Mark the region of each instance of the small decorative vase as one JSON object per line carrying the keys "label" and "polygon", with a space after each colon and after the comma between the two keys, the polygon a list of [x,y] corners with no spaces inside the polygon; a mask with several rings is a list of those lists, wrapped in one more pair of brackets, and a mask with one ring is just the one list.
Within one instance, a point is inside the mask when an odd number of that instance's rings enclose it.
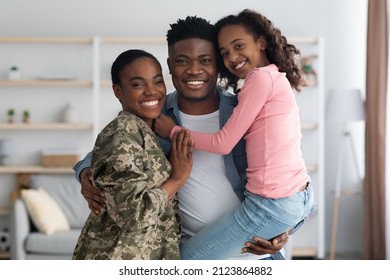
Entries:
{"label": "small decorative vase", "polygon": [[63,112],[62,121],[66,123],[75,123],[79,122],[79,114],[76,108],[72,106],[72,105],[68,103],[65,108]]}
{"label": "small decorative vase", "polygon": [[25,110],[24,112],[23,110],[23,120],[22,118],[23,123],[29,123],[30,118],[30,114],[29,111]]}
{"label": "small decorative vase", "polygon": [[7,122],[9,123],[13,123],[14,121],[15,110],[13,108],[9,108],[11,109],[8,109],[7,114]]}
{"label": "small decorative vase", "polygon": [[20,80],[21,78],[21,74],[17,67],[11,67],[8,74],[8,79],[11,80]]}

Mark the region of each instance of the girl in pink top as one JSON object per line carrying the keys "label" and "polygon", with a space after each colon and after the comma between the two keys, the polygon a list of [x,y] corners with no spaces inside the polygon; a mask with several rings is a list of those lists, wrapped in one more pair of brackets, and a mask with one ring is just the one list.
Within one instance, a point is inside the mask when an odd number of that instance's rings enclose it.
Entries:
{"label": "girl in pink top", "polygon": [[[280,31],[265,17],[251,10],[245,10],[237,15],[230,15],[216,22],[219,49],[224,65],[221,71],[221,77],[227,87],[232,87],[236,92],[238,80],[245,79],[238,96],[238,103],[227,123],[220,131],[214,134],[190,131],[196,149],[225,155],[231,151],[241,138],[245,136],[248,165],[247,174],[246,197],[240,207],[232,213],[223,217],[218,223],[206,228],[181,247],[182,259],[222,259],[233,258],[239,255],[242,244],[257,235],[268,240],[281,233],[298,227],[304,219],[314,211],[314,199],[301,150],[301,133],[299,111],[295,98],[293,88],[299,92],[303,82],[299,66],[294,58],[300,51],[293,45],[289,44]],[[156,123],[156,132],[162,136],[172,135],[182,127],[177,126],[167,117],[162,116]]]}

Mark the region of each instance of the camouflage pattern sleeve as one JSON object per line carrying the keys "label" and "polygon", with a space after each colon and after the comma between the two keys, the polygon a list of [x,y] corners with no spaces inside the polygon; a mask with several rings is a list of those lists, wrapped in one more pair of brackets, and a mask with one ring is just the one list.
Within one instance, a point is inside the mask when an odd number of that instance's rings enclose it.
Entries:
{"label": "camouflage pattern sleeve", "polygon": [[96,187],[104,190],[106,199],[106,210],[96,215],[91,212],[82,230],[74,250],[72,259],[172,259],[180,259],[179,246],[181,231],[181,227],[177,197],[169,201],[167,194],[160,186],[169,178],[172,167],[163,152],[156,135],[141,119],[127,112],[121,112],[118,117],[105,127],[98,137],[92,155],[92,173]]}
{"label": "camouflage pattern sleeve", "polygon": [[109,215],[122,230],[131,231],[149,227],[155,224],[166,211],[169,204],[167,193],[160,187],[169,177],[171,166],[163,153],[156,137],[149,127],[135,119],[119,117],[116,122],[106,128],[100,135],[95,146],[92,163],[94,180],[97,187],[105,190],[107,211]]}

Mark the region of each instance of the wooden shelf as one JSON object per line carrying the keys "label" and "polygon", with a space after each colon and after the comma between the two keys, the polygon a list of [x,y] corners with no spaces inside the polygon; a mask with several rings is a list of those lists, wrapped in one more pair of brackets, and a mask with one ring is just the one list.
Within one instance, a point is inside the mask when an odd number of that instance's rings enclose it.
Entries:
{"label": "wooden shelf", "polygon": [[3,260],[10,259],[10,252],[4,251],[0,251],[0,260]]}
{"label": "wooden shelf", "polygon": [[308,171],[312,173],[317,172],[318,168],[317,164],[306,164],[306,167]]}
{"label": "wooden shelf", "polygon": [[[34,44],[92,44],[94,37],[85,37],[0,37],[0,43],[21,44],[29,43]],[[162,44],[166,45],[166,38],[162,36],[138,37],[111,36],[105,37],[99,37],[102,44]]]}
{"label": "wooden shelf", "polygon": [[37,166],[31,165],[33,166],[0,166],[0,174],[21,174],[25,173],[28,174],[32,173],[53,174],[70,174],[74,173],[74,170],[70,167],[51,167]]}
{"label": "wooden shelf", "polygon": [[88,80],[45,80],[36,79],[32,80],[0,80],[0,86],[5,87],[92,87],[92,81]]}
{"label": "wooden shelf", "polygon": [[166,45],[166,38],[161,36],[151,37],[117,37],[113,36],[115,37],[101,37],[99,41],[103,44],[162,44]]}
{"label": "wooden shelf", "polygon": [[51,44],[92,44],[93,38],[94,37],[1,37],[0,39],[0,43],[8,43],[12,44],[19,43],[23,44],[24,43]]}
{"label": "wooden shelf", "polygon": [[68,131],[71,130],[91,130],[92,128],[92,124],[88,123],[82,124],[74,123],[76,124],[70,123],[0,123],[0,130],[19,130],[23,131],[28,130],[64,130]]}
{"label": "wooden shelf", "polygon": [[317,129],[318,127],[318,123],[316,122],[302,122],[301,125],[301,129],[306,130],[310,130]]}
{"label": "wooden shelf", "polygon": [[[26,43],[49,44],[92,44],[93,40],[93,37],[87,36],[82,36],[78,37],[77,36],[73,37],[0,37],[0,43]],[[108,44],[117,44],[140,43],[144,44],[145,43],[155,44],[159,43],[166,44],[166,39],[164,36],[136,37],[110,36],[100,37],[101,43]],[[318,43],[318,37],[287,37],[288,41],[294,44],[314,44]]]}
{"label": "wooden shelf", "polygon": [[[358,196],[363,194],[363,189],[361,188],[342,188],[341,186],[341,192],[340,190],[341,195],[352,196]],[[336,190],[332,190],[331,192],[334,196],[335,191]]]}
{"label": "wooden shelf", "polygon": [[316,257],[317,255],[317,249],[314,247],[309,247],[307,248],[293,248],[292,251],[292,256],[295,257]]}
{"label": "wooden shelf", "polygon": [[318,44],[319,40],[319,38],[317,37],[313,37],[307,36],[309,37],[287,37],[288,42],[294,44],[307,44],[311,45]]}
{"label": "wooden shelf", "polygon": [[7,216],[9,214],[9,210],[8,207],[0,207],[0,216]]}

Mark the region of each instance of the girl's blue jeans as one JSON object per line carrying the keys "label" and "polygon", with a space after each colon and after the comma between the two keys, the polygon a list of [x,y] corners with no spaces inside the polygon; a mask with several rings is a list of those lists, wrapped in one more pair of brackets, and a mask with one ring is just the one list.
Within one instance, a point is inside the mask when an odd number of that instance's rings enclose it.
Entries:
{"label": "girl's blue jeans", "polygon": [[213,224],[208,226],[187,241],[181,245],[181,259],[218,260],[233,258],[240,255],[246,241],[252,241],[253,236],[257,236],[268,240],[282,233],[294,228],[294,232],[299,228],[307,217],[314,213],[315,209],[314,199],[312,187],[310,185],[304,190],[286,198],[275,199],[263,197],[246,191],[244,200],[240,206],[232,212],[223,216],[220,220]]}

